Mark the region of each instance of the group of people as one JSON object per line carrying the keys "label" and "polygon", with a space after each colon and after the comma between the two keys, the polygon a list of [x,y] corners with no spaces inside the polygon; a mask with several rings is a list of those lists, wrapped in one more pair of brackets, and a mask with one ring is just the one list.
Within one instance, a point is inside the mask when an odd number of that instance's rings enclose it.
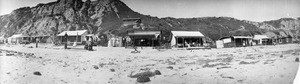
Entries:
{"label": "group of people", "polygon": [[86,41],[86,43],[84,47],[85,50],[93,51],[93,38],[92,37],[88,37]]}

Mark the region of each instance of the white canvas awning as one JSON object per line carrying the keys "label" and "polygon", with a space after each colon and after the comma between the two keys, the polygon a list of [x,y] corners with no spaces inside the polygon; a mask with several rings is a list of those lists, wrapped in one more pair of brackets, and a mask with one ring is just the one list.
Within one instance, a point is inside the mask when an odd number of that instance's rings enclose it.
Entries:
{"label": "white canvas awning", "polygon": [[16,34],[10,37],[8,38],[17,38],[28,37],[28,36],[21,34]]}
{"label": "white canvas awning", "polygon": [[253,37],[249,36],[234,36],[232,37],[236,39],[237,38],[244,38],[251,39]]}
{"label": "white canvas awning", "polygon": [[80,36],[88,32],[86,31],[88,30],[79,30],[75,31],[64,31],[56,36],[63,36],[67,33],[68,36],[75,36],[79,35]]}
{"label": "white canvas awning", "polygon": [[0,40],[4,40],[5,38],[4,37],[0,37]]}
{"label": "white canvas awning", "polygon": [[201,32],[197,31],[171,31],[174,37],[204,37],[204,36]]}
{"label": "white canvas awning", "polygon": [[266,35],[254,35],[254,39],[253,37],[254,40],[265,39],[271,39]]}
{"label": "white canvas awning", "polygon": [[85,35],[88,36],[96,36],[93,34],[87,34],[89,35]]}
{"label": "white canvas awning", "polygon": [[157,36],[161,34],[161,32],[159,31],[135,31],[131,33],[128,33],[129,36],[133,36],[146,35],[153,35]]}

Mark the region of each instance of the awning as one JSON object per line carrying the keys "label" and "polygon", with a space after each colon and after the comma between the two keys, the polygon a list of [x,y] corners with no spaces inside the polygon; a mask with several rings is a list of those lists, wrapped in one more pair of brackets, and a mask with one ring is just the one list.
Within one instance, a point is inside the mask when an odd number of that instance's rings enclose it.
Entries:
{"label": "awning", "polygon": [[171,31],[174,37],[204,37],[204,36],[201,32],[197,31]]}
{"label": "awning", "polygon": [[4,37],[0,37],[0,40],[5,39]]}
{"label": "awning", "polygon": [[254,40],[265,39],[271,39],[266,35],[254,35],[254,39],[253,37]]}
{"label": "awning", "polygon": [[68,36],[75,36],[79,35],[80,36],[88,32],[86,31],[88,30],[79,30],[75,31],[64,31],[56,36],[63,36],[67,33]]}
{"label": "awning", "polygon": [[237,38],[245,38],[249,39],[253,37],[247,36],[234,36],[232,37],[236,39]]}
{"label": "awning", "polygon": [[93,34],[87,34],[89,35],[85,35],[88,36],[96,36]]}
{"label": "awning", "polygon": [[8,38],[20,38],[25,37],[29,37],[29,36],[21,34],[16,34]]}
{"label": "awning", "polygon": [[161,34],[161,32],[159,31],[136,31],[128,33],[129,36],[136,36],[149,35],[153,35],[157,36]]}

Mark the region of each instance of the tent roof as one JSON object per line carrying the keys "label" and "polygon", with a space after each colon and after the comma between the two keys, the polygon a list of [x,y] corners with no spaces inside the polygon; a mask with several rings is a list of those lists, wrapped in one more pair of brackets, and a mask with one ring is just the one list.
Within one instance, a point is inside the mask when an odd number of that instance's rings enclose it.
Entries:
{"label": "tent roof", "polygon": [[178,37],[204,37],[204,36],[201,32],[197,31],[171,31],[173,35],[173,36]]}
{"label": "tent roof", "polygon": [[254,35],[254,38],[252,39],[268,39],[270,38],[266,35]]}
{"label": "tent roof", "polygon": [[86,30],[79,30],[75,31],[64,31],[61,33],[57,35],[59,36],[63,36],[67,33],[68,36],[73,36],[82,35],[88,31]]}
{"label": "tent roof", "polygon": [[132,36],[137,35],[158,35],[162,33],[159,31],[136,31],[128,33],[128,35]]}

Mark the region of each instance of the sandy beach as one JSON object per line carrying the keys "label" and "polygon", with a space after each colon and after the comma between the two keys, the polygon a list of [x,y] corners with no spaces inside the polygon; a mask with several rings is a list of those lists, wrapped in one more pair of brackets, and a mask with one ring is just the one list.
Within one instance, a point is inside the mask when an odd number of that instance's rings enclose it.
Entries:
{"label": "sandy beach", "polygon": [[294,60],[300,56],[300,44],[282,44],[284,45],[269,46],[256,46],[232,48],[212,49],[190,50],[166,49],[159,50],[148,47],[143,49],[139,48],[140,53],[131,53],[132,49],[126,49],[123,47],[94,47],[94,51],[88,51],[83,49],[83,46],[71,47],[65,50],[62,46],[55,47],[47,46],[41,46],[38,48],[28,48],[33,45],[0,45],[1,52],[0,57],[1,64],[0,71],[0,83],[3,84],[134,84],[138,84],[137,78],[131,77],[130,74],[137,74],[143,72],[158,70],[162,75],[156,74],[149,77],[150,81],[143,84],[292,84],[297,72],[300,63]]}

